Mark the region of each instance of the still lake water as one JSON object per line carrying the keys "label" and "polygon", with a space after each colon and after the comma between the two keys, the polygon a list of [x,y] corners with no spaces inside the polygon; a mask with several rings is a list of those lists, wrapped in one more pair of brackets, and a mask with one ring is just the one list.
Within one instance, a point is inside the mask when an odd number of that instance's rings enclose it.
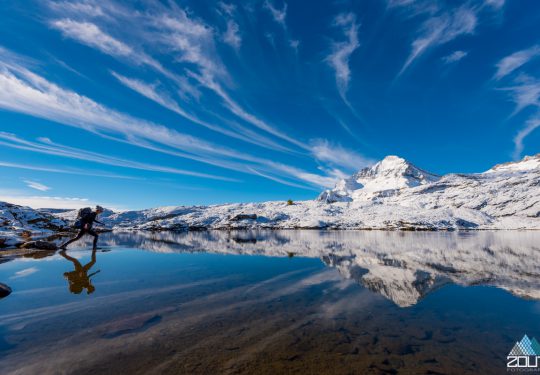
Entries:
{"label": "still lake water", "polygon": [[514,344],[526,334],[540,339],[540,232],[416,233],[395,232],[311,231],[233,232],[213,231],[183,233],[111,233],[100,236],[101,249],[93,254],[89,242],[75,244],[65,253],[40,253],[39,257],[0,258],[0,281],[12,287],[14,293],[0,300],[0,374],[393,374],[506,374],[506,357]]}

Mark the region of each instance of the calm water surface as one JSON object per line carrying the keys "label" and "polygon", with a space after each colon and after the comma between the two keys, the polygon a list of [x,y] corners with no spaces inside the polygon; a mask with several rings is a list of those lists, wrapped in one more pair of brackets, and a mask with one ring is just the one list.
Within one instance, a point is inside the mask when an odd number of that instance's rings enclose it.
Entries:
{"label": "calm water surface", "polygon": [[435,233],[276,231],[264,232],[118,233],[101,236],[102,249],[92,254],[89,243],[77,243],[65,253],[51,252],[20,258],[0,257],[0,281],[10,286],[14,293],[0,300],[0,374],[220,374],[501,374],[506,373],[506,355],[523,334],[540,339],[540,232]]}

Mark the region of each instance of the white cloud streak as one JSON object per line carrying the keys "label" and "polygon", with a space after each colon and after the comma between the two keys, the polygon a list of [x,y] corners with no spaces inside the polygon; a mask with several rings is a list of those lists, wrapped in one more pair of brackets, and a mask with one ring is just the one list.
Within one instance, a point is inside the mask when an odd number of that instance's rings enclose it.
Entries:
{"label": "white cloud streak", "polygon": [[63,89],[56,85],[22,67],[0,61],[0,108],[51,120],[66,125],[100,133],[121,135],[130,140],[143,140],[165,145],[169,147],[196,154],[217,155],[242,159],[248,156],[238,152],[224,148],[189,135],[178,132],[165,126],[134,118],[130,116],[110,109],[72,91]]}
{"label": "white cloud streak", "polygon": [[508,87],[498,89],[500,90],[509,92],[510,98],[516,105],[515,109],[512,114],[512,116],[520,112],[528,106],[540,106],[540,80],[538,80],[526,75],[520,75],[515,81],[515,85]]}
{"label": "white cloud streak", "polygon": [[231,19],[227,20],[227,28],[222,37],[224,42],[236,50],[240,49],[242,42],[242,40],[238,23]]}
{"label": "white cloud streak", "polygon": [[466,6],[461,6],[459,8],[444,12],[436,16],[430,17],[422,24],[418,35],[411,45],[411,51],[398,76],[404,73],[416,59],[420,57],[432,48],[449,42],[460,36],[474,33],[477,23],[476,11]]}
{"label": "white cloud streak", "polygon": [[524,148],[524,139],[529,135],[535,130],[540,127],[540,113],[537,113],[535,116],[527,121],[524,127],[521,128],[513,139],[514,143],[514,151],[513,156],[515,160],[521,159],[520,158]]}
{"label": "white cloud streak", "polygon": [[[185,11],[172,3],[168,7],[155,5],[151,12],[128,12],[106,2],[117,18],[121,18],[128,24],[132,24],[141,40],[163,52],[163,48],[174,54],[177,61],[187,65],[185,70],[189,78],[193,79],[200,85],[213,92],[223,99],[224,106],[231,112],[247,123],[305,150],[307,145],[287,135],[260,118],[241,107],[224,89],[221,82],[230,80],[227,70],[216,53],[213,28],[190,16]],[[184,91],[193,96],[197,95],[198,89],[184,77],[179,77],[165,68],[156,60],[141,51],[136,51],[125,43],[107,34],[96,25],[89,27],[87,22],[62,19],[55,21],[51,25],[62,31],[64,35],[115,57],[141,65],[146,65],[182,86]],[[108,42],[107,48],[98,45],[89,38],[94,35]],[[289,148],[282,145],[275,150],[280,151],[292,152]],[[272,147],[269,142],[265,142],[267,148]],[[117,47],[122,43],[126,48]],[[193,67],[199,72],[192,72]],[[233,9],[225,5],[225,9]]]}
{"label": "white cloud streak", "polygon": [[529,107],[533,107],[535,110],[515,136],[513,140],[514,144],[513,159],[519,159],[524,149],[524,139],[528,136],[536,129],[540,126],[540,80],[524,74],[520,74],[514,81],[515,85],[498,89],[508,93],[511,100],[517,105],[511,116],[515,115]]}
{"label": "white cloud streak", "polygon": [[222,1],[221,1],[219,2],[218,3],[218,11],[221,15],[222,14],[224,13],[225,15],[232,16],[236,10],[236,5],[228,3],[226,3]]}
{"label": "white cloud streak", "polygon": [[[22,139],[12,134],[0,132],[0,146],[9,147],[29,151],[99,163],[109,165],[128,168],[154,171],[166,173],[185,174],[185,171],[167,167],[151,165],[108,156],[55,143],[47,138],[40,138],[38,142],[33,142]],[[263,159],[254,159],[254,164],[242,164],[225,161],[215,160],[216,165],[241,172],[254,174],[287,185],[306,189],[312,189],[310,188],[279,177],[279,175],[292,179],[307,182],[312,185],[319,187],[324,187],[333,186],[337,178],[333,173],[331,176],[323,176],[316,174],[307,172],[298,168]],[[214,179],[223,179],[227,181],[238,181],[233,179],[218,176]],[[157,151],[164,151],[156,148],[152,148]],[[211,178],[206,176],[204,173],[202,177]],[[171,155],[177,155],[173,151]]]}
{"label": "white cloud streak", "polygon": [[4,161],[0,161],[0,167],[21,169],[26,170],[30,170],[40,172],[44,172],[79,175],[98,177],[114,178],[127,179],[138,179],[134,177],[115,174],[102,172],[90,172],[87,170],[80,170],[68,168],[60,168],[46,167],[34,165],[8,162]]}
{"label": "white cloud streak", "polygon": [[112,75],[127,87],[143,96],[176,113],[186,119],[196,124],[200,125],[218,133],[262,147],[274,150],[284,151],[288,151],[288,149],[268,138],[256,133],[245,127],[238,125],[233,129],[227,129],[203,120],[181,108],[176,101],[175,101],[164,92],[160,92],[158,88],[158,84],[150,84],[140,80],[126,77],[115,72],[111,72]]}
{"label": "white cloud streak", "polygon": [[85,22],[69,19],[62,19],[51,22],[51,27],[60,31],[64,37],[72,39],[80,43],[96,49],[101,52],[121,60],[128,61],[137,65],[143,65],[149,67],[157,72],[170,79],[178,85],[184,95],[189,95],[196,98],[200,95],[197,89],[190,84],[184,77],[179,76],[167,69],[159,62],[145,53],[134,49],[125,43],[115,38],[103,31],[100,27],[93,23],[89,22]]}
{"label": "white cloud streak", "polygon": [[99,27],[92,23],[86,22],[80,22],[69,19],[60,19],[52,22],[51,26],[61,31],[64,37],[72,38],[82,43],[99,50],[106,54],[113,56],[127,57],[133,54],[133,50],[127,45],[105,33]]}
{"label": "white cloud streak", "polygon": [[30,188],[41,191],[47,191],[51,189],[50,187],[38,182],[29,180],[24,180],[24,183]]}
{"label": "white cloud streak", "polygon": [[455,51],[448,55],[443,57],[442,59],[444,63],[449,64],[457,62],[461,60],[467,56],[468,53],[469,52],[457,50],[459,51]]}
{"label": "white cloud streak", "polygon": [[0,145],[13,148],[53,155],[103,164],[113,166],[166,173],[185,175],[210,179],[229,181],[236,181],[238,180],[220,176],[190,171],[174,168],[133,161],[107,156],[103,154],[79,149],[67,146],[57,144],[46,138],[40,138],[40,143],[27,141],[19,138],[12,134],[0,132]]}
{"label": "white cloud streak", "polygon": [[540,45],[535,45],[531,47],[514,53],[501,59],[496,65],[497,70],[494,76],[494,79],[499,80],[508,75],[517,69],[521,67],[536,57],[540,56]]}
{"label": "white cloud streak", "polygon": [[[61,31],[63,35],[127,63],[148,67],[180,86],[184,83],[193,96],[205,89],[221,98],[223,106],[244,122],[253,127],[253,131],[241,132],[242,125],[230,126],[244,137],[278,150],[292,152],[289,148],[276,143],[272,145],[255,130],[261,130],[311,153],[311,146],[271,125],[261,118],[247,110],[234,99],[225,88],[229,86],[231,79],[214,46],[215,30],[171,2],[166,6],[155,3],[144,11],[134,13],[112,2],[106,1],[99,5],[106,15],[102,17],[90,16],[84,9],[78,14],[72,9],[67,16],[58,10],[57,19],[51,22],[52,27]],[[232,150],[148,121],[138,119],[106,107],[74,92],[60,87],[18,65],[3,63],[0,67],[0,89],[7,87],[11,90],[0,95],[0,108],[24,113],[90,131],[103,137],[225,168],[246,171],[249,166],[262,173],[311,183],[326,182],[327,176],[321,176]],[[180,115],[191,113],[173,100],[171,95],[159,90],[158,86],[117,74],[116,78],[127,87]],[[179,76],[163,66],[143,50],[144,45],[150,51],[165,54],[180,64],[187,76]],[[133,30],[137,38],[124,38],[124,30]],[[91,39],[92,35],[103,41],[105,45],[99,45]],[[138,46],[134,47],[124,40],[137,40]],[[222,11],[232,13],[235,9],[226,6]],[[215,129],[222,132],[230,129]],[[97,17],[90,21],[87,17]],[[109,35],[106,30],[115,32]],[[122,29],[117,28],[122,23]]]}
{"label": "white cloud streak", "polygon": [[354,151],[345,148],[340,145],[333,145],[326,140],[319,140],[321,139],[313,141],[312,152],[314,157],[321,161],[330,163],[330,164],[348,169],[350,171],[357,171],[366,166],[373,164],[373,160],[366,158]]}
{"label": "white cloud streak", "polygon": [[312,187],[310,187],[303,185],[298,184],[269,174],[270,173],[264,173],[259,171],[254,168],[249,168],[250,171],[255,174],[265,178],[279,183],[285,185],[298,188],[304,189],[317,190]]}
{"label": "white cloud streak", "polygon": [[346,38],[346,41],[338,42],[334,42],[332,46],[332,53],[326,58],[326,62],[334,69],[336,84],[340,95],[345,102],[348,103],[346,96],[351,78],[351,73],[349,63],[350,58],[352,54],[360,45],[358,38],[358,30],[359,26],[356,21],[356,17],[353,13],[339,14],[334,21],[334,26],[339,27],[342,31]]}
{"label": "white cloud streak", "polygon": [[63,14],[78,15],[83,14],[89,17],[103,17],[107,15],[106,10],[102,9],[99,5],[86,2],[60,1],[50,1],[48,3],[49,7],[58,12],[62,12]]}
{"label": "white cloud streak", "polygon": [[270,13],[275,22],[276,22],[282,26],[282,27],[286,28],[287,4],[288,3],[284,3],[282,9],[277,8],[272,2],[271,0],[265,0],[264,5],[265,9],[267,9]]}
{"label": "white cloud streak", "polygon": [[[265,170],[284,175],[288,178],[305,181],[325,187],[329,185],[329,177],[318,175],[218,146],[160,125],[137,119],[110,109],[74,92],[63,89],[22,67],[5,62],[0,62],[0,108],[31,115],[92,132],[106,138],[123,141],[133,145],[171,154],[205,163],[246,173],[246,165],[259,165],[256,169],[260,172]],[[13,137],[7,141],[5,132],[3,145],[36,152],[44,152],[61,156],[68,156],[100,163],[123,167],[195,176],[203,178],[230,180],[226,177],[152,165],[105,156],[100,154],[94,155],[82,150],[52,149],[51,145],[14,143]],[[235,159],[242,162],[235,162],[230,159]]]}
{"label": "white cloud streak", "polygon": [[496,10],[499,10],[504,7],[505,3],[505,0],[484,0],[484,4],[485,4],[491,7]]}
{"label": "white cloud streak", "polygon": [[154,33],[148,36],[160,42],[176,54],[180,61],[194,65],[198,72],[187,70],[188,76],[194,79],[203,86],[219,96],[228,110],[239,118],[261,130],[303,149],[308,149],[307,145],[302,142],[287,135],[257,116],[245,110],[240,104],[236,102],[224,88],[220,81],[228,79],[228,74],[219,57],[216,53],[212,29],[204,23],[191,19],[182,9],[174,10],[174,18],[169,14],[160,14],[151,18],[149,22],[161,30],[158,34]]}

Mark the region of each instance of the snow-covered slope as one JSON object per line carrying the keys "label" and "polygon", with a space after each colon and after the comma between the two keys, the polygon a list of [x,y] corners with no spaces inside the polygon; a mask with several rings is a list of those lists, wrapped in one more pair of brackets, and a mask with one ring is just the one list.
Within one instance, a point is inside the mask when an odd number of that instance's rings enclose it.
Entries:
{"label": "snow-covered slope", "polygon": [[[284,201],[206,206],[191,206],[165,207],[116,213],[108,212],[104,219],[111,227],[156,230],[180,229],[288,228],[377,229],[421,229],[425,230],[448,229],[540,229],[540,154],[519,161],[496,166],[484,173],[472,174],[453,174],[438,176],[419,169],[405,160],[394,156],[387,157],[370,168],[366,168],[346,179],[339,181],[334,189],[323,192],[316,200],[296,202],[291,206]],[[70,217],[61,213],[59,217]]]}
{"label": "snow-covered slope", "polygon": [[67,224],[64,220],[58,218],[48,213],[38,211],[28,207],[20,206],[4,202],[0,202],[0,247],[11,247],[32,237],[36,237],[48,235],[61,230],[65,228]]}

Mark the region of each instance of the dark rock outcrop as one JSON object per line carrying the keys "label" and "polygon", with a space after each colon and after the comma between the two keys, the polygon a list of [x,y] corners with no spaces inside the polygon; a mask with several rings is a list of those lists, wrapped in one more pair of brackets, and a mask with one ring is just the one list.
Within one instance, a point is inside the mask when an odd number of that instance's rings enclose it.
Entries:
{"label": "dark rock outcrop", "polygon": [[1,283],[0,284],[0,299],[6,297],[10,294],[11,294],[12,290],[10,287],[5,284]]}
{"label": "dark rock outcrop", "polygon": [[58,249],[57,245],[55,243],[46,241],[36,240],[38,241],[30,241],[25,243],[20,246],[20,248],[27,249],[31,249],[50,250],[54,250]]}
{"label": "dark rock outcrop", "polygon": [[257,219],[257,215],[255,214],[239,214],[235,216],[231,218],[230,217],[230,221],[234,221],[249,220],[255,220]]}

